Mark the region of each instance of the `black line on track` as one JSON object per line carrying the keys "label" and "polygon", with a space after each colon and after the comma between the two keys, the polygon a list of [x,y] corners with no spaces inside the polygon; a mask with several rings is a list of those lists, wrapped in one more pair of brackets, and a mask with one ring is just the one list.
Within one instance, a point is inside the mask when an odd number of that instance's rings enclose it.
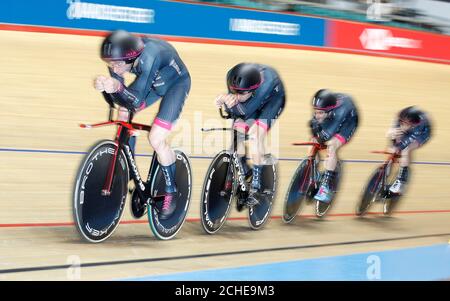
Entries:
{"label": "black line on track", "polygon": [[[211,253],[188,255],[169,257],[147,258],[127,260],[88,263],[80,264],[81,268],[104,266],[108,266],[128,264],[155,262],[169,261],[174,260],[193,259],[210,257],[227,256],[247,254],[269,252],[283,251],[301,249],[317,248],[334,246],[338,246],[359,244],[383,242],[414,239],[431,237],[450,236],[450,233],[433,234],[410,236],[380,239],[353,241],[330,243],[320,244],[302,245],[282,247],[235,251],[227,252]],[[40,271],[55,270],[73,268],[73,265],[54,265],[52,266],[47,266],[29,267],[0,270],[0,274],[4,274],[19,273]]]}

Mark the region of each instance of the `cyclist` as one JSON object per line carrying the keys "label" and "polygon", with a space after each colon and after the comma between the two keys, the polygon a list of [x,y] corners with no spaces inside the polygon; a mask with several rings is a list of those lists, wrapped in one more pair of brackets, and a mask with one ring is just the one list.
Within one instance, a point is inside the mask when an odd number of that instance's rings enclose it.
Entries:
{"label": "cyclist", "polygon": [[430,121],[426,113],[414,106],[409,106],[400,111],[392,127],[387,132],[387,137],[392,138],[393,145],[391,148],[391,152],[399,152],[402,156],[399,160],[400,169],[397,178],[389,190],[394,194],[402,194],[404,190],[404,186],[408,180],[408,169],[411,159],[412,152],[417,149],[428,141],[431,135],[431,126]]}
{"label": "cyclist", "polygon": [[[151,145],[155,151],[165,178],[166,185],[164,199],[160,219],[168,219],[175,210],[176,201],[179,196],[175,180],[175,154],[168,144],[167,139],[172,129],[174,123],[179,117],[191,85],[190,74],[174,47],[165,41],[155,38],[141,38],[122,30],[118,30],[109,34],[104,40],[101,46],[101,57],[108,65],[110,76],[97,76],[94,81],[94,87],[99,91],[108,93],[119,106],[119,119],[126,121],[128,117],[128,110],[136,113],[153,104],[161,98],[159,109],[154,120],[148,138]],[[130,72],[136,76],[133,82],[126,86],[123,75]],[[129,143],[134,145],[135,141],[133,136]]]}
{"label": "cyclist", "polygon": [[[233,116],[234,120],[233,127],[238,130],[241,135],[248,133],[250,138],[250,152],[253,163],[253,167],[251,171],[245,162],[246,158],[243,155],[241,158],[244,168],[252,172],[253,176],[248,197],[245,204],[250,207],[257,205],[263,189],[261,186],[261,175],[263,166],[265,151],[264,142],[268,132],[283,110],[285,103],[285,92],[283,84],[277,71],[271,67],[264,65],[252,63],[240,63],[229,70],[226,77],[228,93],[217,96],[215,103],[219,107],[225,105],[227,112]],[[243,139],[239,139],[238,148],[239,155],[245,153]]]}
{"label": "cyclist", "polygon": [[330,186],[333,182],[336,175],[336,170],[338,159],[337,152],[343,145],[349,142],[355,131],[358,125],[358,112],[352,98],[348,95],[341,93],[335,93],[327,89],[321,89],[315,93],[312,100],[312,104],[314,111],[314,115],[310,122],[310,126],[313,134],[313,142],[316,142],[327,145],[327,153],[328,157],[325,161],[325,172],[321,180],[321,184],[317,193],[313,199],[326,203],[330,203],[332,196],[332,192]]}

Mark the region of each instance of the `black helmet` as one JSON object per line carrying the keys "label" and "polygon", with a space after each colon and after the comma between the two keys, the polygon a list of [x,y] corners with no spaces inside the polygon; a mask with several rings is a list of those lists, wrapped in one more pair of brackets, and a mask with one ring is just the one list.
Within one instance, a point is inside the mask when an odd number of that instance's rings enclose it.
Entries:
{"label": "black helmet", "polygon": [[241,63],[232,68],[227,75],[227,84],[229,89],[234,92],[239,93],[256,90],[260,85],[262,81],[261,75],[258,68],[255,64]]}
{"label": "black helmet", "polygon": [[313,97],[312,102],[313,108],[319,110],[328,111],[327,112],[337,107],[338,103],[335,94],[331,91],[327,89],[322,89],[318,91],[317,91]]}
{"label": "black helmet", "polygon": [[101,58],[107,62],[112,61],[124,61],[127,63],[131,63],[140,55],[144,48],[144,44],[140,38],[134,36],[128,32],[123,30],[118,30],[109,34],[104,40],[101,47]]}
{"label": "black helmet", "polygon": [[399,120],[410,124],[415,125],[419,124],[422,120],[421,115],[423,114],[422,113],[418,108],[414,106],[410,106],[400,111],[399,116]]}

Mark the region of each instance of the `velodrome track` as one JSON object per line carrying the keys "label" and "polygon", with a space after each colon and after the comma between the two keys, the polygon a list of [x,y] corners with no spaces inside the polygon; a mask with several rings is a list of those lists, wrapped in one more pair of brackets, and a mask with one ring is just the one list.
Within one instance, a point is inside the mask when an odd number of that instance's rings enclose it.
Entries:
{"label": "velodrome track", "polygon": [[[105,120],[107,107],[101,97],[92,87],[92,78],[98,74],[106,74],[105,64],[97,57],[101,37],[25,32],[0,31],[2,56],[0,134],[0,280],[19,280],[67,279],[67,266],[74,254],[87,266],[82,268],[82,280],[115,279],[265,263],[421,246],[447,242],[450,237],[450,156],[447,146],[450,135],[449,113],[450,71],[449,65],[327,52],[183,42],[172,42],[189,68],[192,78],[192,89],[173,137],[173,145],[184,149],[191,157],[194,173],[194,189],[187,223],[176,238],[170,241],[158,241],[153,237],[145,219],[138,221],[132,220],[127,207],[123,218],[124,222],[110,239],[99,245],[86,244],[81,241],[72,223],[71,201],[74,178],[84,154],[96,140],[112,138],[115,128],[81,129],[78,123],[92,123]],[[227,225],[215,236],[204,235],[199,222],[199,198],[204,175],[214,153],[223,148],[218,141],[227,142],[220,136],[201,134],[200,127],[226,123],[219,119],[212,100],[225,89],[224,80],[227,69],[242,60],[270,64],[281,73],[287,92],[287,104],[274,130],[273,152],[279,157],[280,182],[272,219],[265,229],[255,232],[248,228],[244,213],[233,212]],[[305,149],[291,146],[291,142],[308,139],[309,133],[306,123],[311,114],[310,97],[316,90],[324,87],[351,94],[356,100],[361,116],[360,125],[350,144],[341,151],[340,156],[346,163],[342,186],[330,216],[320,221],[309,216],[298,219],[294,225],[284,225],[279,218],[288,183],[301,158],[305,155]],[[394,218],[384,218],[376,214],[381,208],[373,207],[374,214],[362,220],[352,216],[364,182],[383,157],[369,152],[385,148],[384,133],[401,107],[417,104],[431,114],[433,122],[433,136],[429,143],[415,153],[410,187]],[[143,134],[137,144],[138,164],[142,173],[147,171],[152,150]],[[156,111],[155,105],[137,115],[135,122],[150,123]],[[312,207],[305,207],[304,214],[312,215]]]}

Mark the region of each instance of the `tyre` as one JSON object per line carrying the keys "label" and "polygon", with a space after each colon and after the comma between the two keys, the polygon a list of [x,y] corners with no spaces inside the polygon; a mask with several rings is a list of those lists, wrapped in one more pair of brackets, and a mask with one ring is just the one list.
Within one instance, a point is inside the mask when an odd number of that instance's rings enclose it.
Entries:
{"label": "tyre", "polygon": [[117,155],[117,159],[111,189],[111,194],[106,196],[101,193],[105,183],[107,174],[111,161],[116,154],[117,143],[113,141],[107,140],[98,143],[90,150],[81,165],[77,177],[74,190],[73,205],[73,210],[75,225],[81,236],[85,240],[89,242],[96,243],[102,242],[112,235],[119,224],[124,210],[128,189],[127,187],[129,179],[128,164],[125,155],[121,149]]}
{"label": "tyre", "polygon": [[234,194],[234,187],[232,187],[226,191],[224,190],[228,169],[232,173],[231,178],[232,184],[234,177],[234,168],[229,168],[232,158],[230,153],[224,150],[217,154],[211,163],[206,174],[202,190],[200,206],[200,211],[202,226],[206,233],[213,234],[220,230],[220,229],[224,224],[231,208],[231,204]]}
{"label": "tyre", "polygon": [[[387,216],[390,216],[398,205],[399,202],[401,198],[406,192],[406,186],[404,190],[401,195],[397,195],[391,194],[390,193],[388,197],[384,198],[383,207],[383,214]],[[387,184],[386,190],[389,191],[390,186],[395,182],[399,169],[399,164],[397,163],[391,163],[387,172],[386,180]]]}
{"label": "tyre", "polygon": [[282,219],[285,223],[291,223],[299,213],[302,205],[309,190],[311,185],[310,180],[311,174],[313,170],[313,161],[308,159],[301,160],[301,162],[295,172],[289,185],[285,199],[283,210],[283,214]]}
{"label": "tyre", "polygon": [[378,200],[379,194],[383,187],[383,182],[385,171],[385,167],[379,167],[371,176],[363,191],[363,195],[362,195],[360,203],[356,206],[356,215],[361,216],[365,215],[369,209],[372,203]]}
{"label": "tyre", "polygon": [[331,199],[330,202],[326,203],[324,202],[316,201],[316,216],[320,218],[324,217],[333,205],[334,199],[339,188],[340,180],[342,173],[342,165],[341,161],[338,161],[336,168],[336,174],[334,180],[330,185],[330,189],[331,189],[333,194]]}
{"label": "tyre", "polygon": [[275,197],[277,185],[277,170],[276,166],[275,159],[272,155],[266,155],[265,162],[262,172],[261,177],[261,187],[263,188],[263,192],[260,199],[258,204],[250,208],[248,214],[248,219],[250,226],[253,230],[257,230],[262,228],[266,223],[269,219],[270,215],[273,205],[273,201]]}
{"label": "tyre", "polygon": [[[192,191],[192,173],[190,161],[184,152],[175,149],[176,161],[176,172],[175,179],[179,194],[177,201],[176,208],[173,214],[169,218],[164,220],[159,218],[160,212],[162,208],[162,202],[157,202],[152,206],[148,206],[147,213],[150,227],[154,235],[159,239],[164,240],[168,240],[176,236],[176,235],[181,229],[185,221],[190,204]],[[165,179],[157,159],[155,162],[154,171],[151,177],[150,190],[153,197],[164,194],[165,190]]]}

